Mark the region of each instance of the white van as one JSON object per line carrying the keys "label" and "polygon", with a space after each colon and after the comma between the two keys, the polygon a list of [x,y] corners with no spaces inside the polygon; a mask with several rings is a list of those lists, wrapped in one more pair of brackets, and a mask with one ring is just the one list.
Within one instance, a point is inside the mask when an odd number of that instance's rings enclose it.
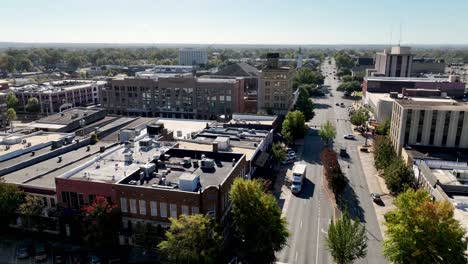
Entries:
{"label": "white van", "polygon": [[306,174],[306,170],[307,166],[306,164],[295,164],[293,168],[292,182],[291,189],[292,193],[296,193],[295,194],[300,192],[302,188],[304,178]]}

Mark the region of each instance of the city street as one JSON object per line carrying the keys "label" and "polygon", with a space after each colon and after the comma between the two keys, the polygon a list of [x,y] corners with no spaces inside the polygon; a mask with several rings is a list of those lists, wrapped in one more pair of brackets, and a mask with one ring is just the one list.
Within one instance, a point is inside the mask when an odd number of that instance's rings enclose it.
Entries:
{"label": "city street", "polygon": [[[315,116],[309,123],[310,128],[304,141],[302,156],[303,161],[308,164],[307,175],[304,188],[298,196],[288,195],[288,200],[283,209],[283,213],[287,218],[290,235],[287,246],[278,255],[278,263],[333,263],[332,258],[325,245],[325,239],[329,224],[333,216],[333,208],[322,185],[323,176],[320,161],[320,152],[323,146],[323,142],[318,135],[318,131],[323,123],[329,120],[336,126],[337,134],[333,147],[336,151],[341,147],[346,147],[349,157],[340,161],[344,173],[349,180],[349,184],[345,190],[344,199],[347,203],[342,206],[347,208],[353,218],[358,218],[366,227],[368,240],[368,250],[367,257],[355,263],[387,263],[382,254],[382,237],[377,220],[365,177],[362,168],[359,157],[358,146],[364,144],[364,138],[356,133],[356,140],[348,140],[343,138],[344,135],[353,133],[346,108],[352,104],[353,100],[343,97],[342,92],[337,92],[338,81],[334,74],[334,63],[330,64],[326,60],[322,67],[322,71],[326,78],[325,84],[330,89],[330,93],[323,97],[314,99]],[[344,103],[345,107],[336,106],[336,103]]]}

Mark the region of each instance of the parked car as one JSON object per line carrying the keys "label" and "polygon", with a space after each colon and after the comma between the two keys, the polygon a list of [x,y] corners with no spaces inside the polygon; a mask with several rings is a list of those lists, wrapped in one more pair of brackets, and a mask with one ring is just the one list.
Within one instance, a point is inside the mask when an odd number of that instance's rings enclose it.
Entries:
{"label": "parked car", "polygon": [[336,102],[336,106],[339,106],[341,104],[337,103]]}
{"label": "parked car", "polygon": [[381,197],[381,195],[377,193],[371,193],[371,196],[374,202],[376,203],[380,203],[382,202]]}
{"label": "parked car", "polygon": [[280,163],[284,164],[283,165],[287,164],[294,163],[294,162],[296,158],[295,156],[291,157],[288,157]]}
{"label": "parked car", "polygon": [[16,251],[16,256],[18,259],[22,259],[29,258],[31,253],[32,243],[29,241],[21,241],[18,245]]}
{"label": "parked car", "polygon": [[369,152],[368,148],[366,147],[361,147],[360,150],[362,152]]}
{"label": "parked car", "polygon": [[341,149],[340,147],[340,153],[339,151],[340,155],[340,156],[345,157],[347,157],[348,154],[347,153],[346,148],[342,147]]}
{"label": "parked car", "polygon": [[45,243],[43,242],[36,242],[34,245],[34,256],[35,262],[41,262],[46,261],[48,256]]}
{"label": "parked car", "polygon": [[348,135],[344,135],[344,139],[354,140],[355,138],[355,136],[351,134],[346,134]]}
{"label": "parked car", "polygon": [[292,151],[288,151],[288,155],[289,157],[293,156],[297,156],[296,155],[295,151],[290,150]]}

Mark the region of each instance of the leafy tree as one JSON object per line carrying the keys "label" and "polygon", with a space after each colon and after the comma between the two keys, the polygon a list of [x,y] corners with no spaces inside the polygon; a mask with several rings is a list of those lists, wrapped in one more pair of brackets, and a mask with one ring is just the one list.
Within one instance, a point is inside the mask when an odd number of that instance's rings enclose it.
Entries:
{"label": "leafy tree", "polygon": [[24,225],[28,227],[37,227],[37,228],[41,227],[41,220],[37,217],[41,216],[42,212],[44,208],[43,200],[39,197],[36,196],[26,195],[25,200],[19,207],[18,210],[19,213],[24,216],[22,220],[25,220]]}
{"label": "leafy tree", "polygon": [[40,104],[38,99],[34,97],[32,97],[28,99],[26,106],[26,111],[30,112],[31,113],[38,113],[40,110],[41,109]]}
{"label": "leafy tree", "polygon": [[382,135],[388,135],[390,131],[390,126],[391,122],[390,118],[387,118],[384,122],[384,123],[377,127],[376,130],[377,134]]}
{"label": "leafy tree", "polygon": [[323,84],[325,78],[324,77],[320,72],[312,70],[313,69],[307,68],[300,68],[300,69],[296,71],[295,75],[293,76],[293,80],[295,87],[297,87],[302,84]]}
{"label": "leafy tree", "polygon": [[90,136],[91,142],[94,143],[98,142],[99,141],[98,134],[95,132],[93,132]]}
{"label": "leafy tree", "polygon": [[354,60],[352,59],[350,55],[343,51],[338,51],[334,56],[338,70],[351,69],[355,64]]}
{"label": "leafy tree", "polygon": [[348,82],[344,82],[342,83],[337,87],[337,91],[341,91],[346,92],[351,94],[353,92],[361,91],[361,84],[357,81],[352,81]]}
{"label": "leafy tree", "polygon": [[365,125],[368,120],[370,116],[369,112],[367,109],[361,108],[353,112],[350,119],[351,123],[356,126],[360,126]]}
{"label": "leafy tree", "polygon": [[309,96],[312,97],[324,96],[324,92],[322,90],[318,85],[310,84],[302,84],[298,86],[299,91],[300,90],[302,89],[308,92]]}
{"label": "leafy tree", "polygon": [[329,148],[324,148],[321,153],[320,157],[323,165],[324,171],[325,176],[327,180],[328,186],[333,192],[337,198],[340,198],[343,192],[347,182],[345,177],[341,170],[341,168],[338,162],[337,153]]}
{"label": "leafy tree", "polygon": [[297,110],[292,112],[288,112],[282,125],[282,133],[284,137],[288,142],[292,142],[297,139],[303,138],[305,135],[306,131],[305,118],[303,113]]}
{"label": "leafy tree", "polygon": [[286,151],[280,142],[275,142],[272,147],[272,154],[273,160],[277,163],[279,163],[285,159],[286,159],[287,155]]}
{"label": "leafy tree", "polygon": [[299,93],[300,93],[296,104],[296,109],[300,111],[304,114],[305,120],[309,120],[313,118],[315,114],[314,111],[314,107],[312,101],[310,100],[308,91],[303,88],[300,88]]}
{"label": "leafy tree", "polygon": [[374,151],[374,159],[375,167],[380,170],[381,170],[389,166],[391,163],[397,156],[394,149],[391,141],[389,137],[387,136],[377,136],[374,141],[373,149]]}
{"label": "leafy tree", "polygon": [[454,214],[452,205],[447,201],[439,202],[437,201],[433,202],[427,191],[421,189],[416,191],[409,189],[397,197],[394,201],[396,208],[385,215],[386,237],[384,243],[384,254],[388,260],[394,263],[467,263],[467,259],[466,250],[468,245],[465,231],[457,220],[453,218]]}
{"label": "leafy tree", "polygon": [[330,141],[334,138],[336,137],[336,130],[335,128],[330,121],[326,121],[321,127],[319,131],[319,136],[325,141],[327,146],[329,146]]}
{"label": "leafy tree", "polygon": [[222,236],[218,235],[216,223],[206,215],[198,214],[194,215],[182,215],[178,218],[170,218],[171,224],[170,228],[166,233],[167,240],[161,242],[158,246],[160,250],[168,256],[169,260],[175,263],[215,263],[220,250],[220,246],[222,241]]}
{"label": "leafy tree", "polygon": [[8,122],[12,131],[13,131],[13,127],[12,122],[17,119],[16,111],[12,108],[10,108],[7,110],[6,117]]}
{"label": "leafy tree", "polygon": [[92,247],[111,246],[116,244],[117,240],[116,236],[118,229],[118,218],[115,210],[115,206],[110,204],[107,199],[101,196],[97,196],[91,205],[83,207],[82,211],[83,237],[87,244]]}
{"label": "leafy tree", "polygon": [[19,205],[24,201],[24,194],[16,185],[4,182],[4,180],[0,177],[0,216],[1,214],[0,221],[0,229],[7,227]]}
{"label": "leafy tree", "polygon": [[242,260],[248,263],[272,263],[275,259],[275,252],[280,250],[286,245],[288,236],[286,221],[281,215],[281,211],[278,207],[275,197],[270,194],[265,193],[265,187],[262,181],[258,180],[248,180],[237,178],[234,182],[230,192],[230,196],[232,203],[232,211],[234,231],[235,235],[238,239],[238,250]]}
{"label": "leafy tree", "polygon": [[348,264],[352,263],[357,259],[366,257],[367,251],[367,240],[365,227],[356,219],[353,221],[346,210],[339,219],[335,223],[331,223],[329,227],[326,242],[327,247],[336,263],[339,264]]}
{"label": "leafy tree", "polygon": [[387,186],[391,192],[397,194],[405,190],[406,188],[415,186],[415,180],[413,170],[406,165],[404,161],[400,158],[396,158],[389,161],[391,162],[388,166],[384,168],[384,172],[383,176],[385,180]]}
{"label": "leafy tree", "polygon": [[7,108],[11,108],[16,110],[19,105],[19,101],[14,94],[15,93],[9,93],[7,97]]}

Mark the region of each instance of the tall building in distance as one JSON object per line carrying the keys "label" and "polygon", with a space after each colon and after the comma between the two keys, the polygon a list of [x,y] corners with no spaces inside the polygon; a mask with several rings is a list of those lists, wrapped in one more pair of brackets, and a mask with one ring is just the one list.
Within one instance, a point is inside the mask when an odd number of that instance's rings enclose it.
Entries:
{"label": "tall building in distance", "polygon": [[368,76],[393,77],[410,77],[412,72],[413,59],[413,55],[410,47],[394,46],[390,50],[386,49],[382,52],[377,53],[375,57],[375,69],[368,69]]}
{"label": "tall building in distance", "polygon": [[293,88],[293,83],[292,79],[295,71],[292,67],[279,67],[279,53],[269,53],[267,56],[267,62],[263,69],[260,72],[258,90],[258,111],[264,113],[284,115],[292,108],[297,98],[298,93]]}
{"label": "tall building in distance", "polygon": [[303,57],[301,49],[301,47],[299,47],[298,53],[297,57],[298,55],[297,62],[297,67],[298,69],[302,67],[303,61]]}
{"label": "tall building in distance", "polygon": [[454,148],[468,148],[468,106],[462,103],[453,102],[449,104],[444,102],[434,102],[429,100],[423,101],[414,101],[410,99],[396,100],[393,105],[390,136],[396,151],[399,153],[402,147],[414,145]]}
{"label": "tall building in distance", "polygon": [[182,48],[180,49],[179,50],[179,65],[193,65],[191,66],[200,65],[206,65],[208,62],[207,50],[206,49],[198,48]]}

